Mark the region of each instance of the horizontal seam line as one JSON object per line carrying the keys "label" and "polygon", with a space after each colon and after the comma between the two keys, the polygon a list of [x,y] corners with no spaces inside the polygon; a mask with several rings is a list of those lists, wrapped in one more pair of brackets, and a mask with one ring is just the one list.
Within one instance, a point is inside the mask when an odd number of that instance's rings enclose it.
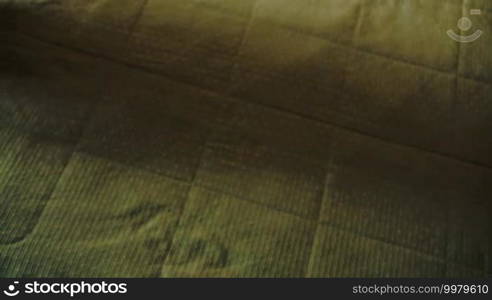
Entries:
{"label": "horizontal seam line", "polygon": [[[334,127],[378,140],[391,144],[418,150],[418,151],[431,154],[474,166],[492,170],[492,166],[479,162],[473,160],[465,159],[435,151],[423,148],[418,146],[396,142],[389,139],[370,134],[363,131],[315,117],[270,105],[253,103],[253,105],[256,105],[260,107],[265,107],[302,118],[307,120]],[[21,34],[44,43],[65,49],[69,51],[73,51],[121,65],[150,74],[153,74],[172,81],[181,83],[203,91],[211,92],[217,95],[234,99],[243,103],[251,103],[241,98],[229,95],[221,94],[213,89],[199,86],[191,84],[188,82],[180,80],[150,69],[134,64],[82,49],[59,44],[55,42],[45,40],[22,32]]]}

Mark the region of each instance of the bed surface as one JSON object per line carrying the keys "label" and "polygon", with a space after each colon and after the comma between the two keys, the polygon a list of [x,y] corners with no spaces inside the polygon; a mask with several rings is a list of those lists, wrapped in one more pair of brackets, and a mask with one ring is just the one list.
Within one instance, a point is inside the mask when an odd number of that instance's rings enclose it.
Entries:
{"label": "bed surface", "polygon": [[[136,0],[0,1],[0,277],[33,276],[68,277],[346,277],[481,277],[491,275],[492,111],[492,1],[480,0],[240,0]],[[463,36],[480,29],[484,33],[473,43],[458,43],[445,34],[450,29]],[[472,19],[473,27],[466,32],[456,26],[461,17]],[[469,14],[472,9],[480,9],[481,15]]]}

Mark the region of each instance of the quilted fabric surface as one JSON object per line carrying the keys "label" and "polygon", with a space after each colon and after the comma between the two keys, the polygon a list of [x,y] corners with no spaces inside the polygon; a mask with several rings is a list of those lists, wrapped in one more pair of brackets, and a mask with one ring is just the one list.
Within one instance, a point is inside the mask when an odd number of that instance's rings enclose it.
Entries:
{"label": "quilted fabric surface", "polygon": [[[0,0],[0,277],[40,276],[61,277],[486,277],[492,274],[491,208],[492,177],[492,0]],[[447,33],[451,30],[461,37],[481,33],[473,42],[456,42]]]}

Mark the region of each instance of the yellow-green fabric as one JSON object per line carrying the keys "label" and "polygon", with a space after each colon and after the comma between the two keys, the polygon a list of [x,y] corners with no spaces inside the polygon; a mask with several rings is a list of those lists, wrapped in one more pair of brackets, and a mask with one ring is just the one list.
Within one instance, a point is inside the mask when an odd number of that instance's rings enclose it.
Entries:
{"label": "yellow-green fabric", "polygon": [[[99,277],[482,277],[492,274],[491,210],[492,188],[492,1],[482,0],[335,0],[317,1],[277,0],[0,0],[0,276]],[[482,29],[483,35],[472,43],[459,43],[448,37],[447,30],[468,34],[456,26],[462,16],[474,21],[470,32]],[[481,15],[470,15],[470,9],[481,9]]]}

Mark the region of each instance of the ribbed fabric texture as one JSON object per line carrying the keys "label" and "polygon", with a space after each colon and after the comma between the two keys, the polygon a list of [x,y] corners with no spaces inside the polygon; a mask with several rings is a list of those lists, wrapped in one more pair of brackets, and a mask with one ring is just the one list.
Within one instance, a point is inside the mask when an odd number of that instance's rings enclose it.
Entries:
{"label": "ribbed fabric texture", "polygon": [[478,277],[491,275],[492,107],[489,100],[492,90],[492,34],[485,34],[473,44],[459,44],[445,35],[471,8],[483,10],[481,16],[470,16],[476,29],[492,32],[490,1],[346,0],[309,1],[287,0],[200,1],[188,0],[122,0],[18,1],[0,1],[0,36],[0,255],[0,276],[97,277]]}

